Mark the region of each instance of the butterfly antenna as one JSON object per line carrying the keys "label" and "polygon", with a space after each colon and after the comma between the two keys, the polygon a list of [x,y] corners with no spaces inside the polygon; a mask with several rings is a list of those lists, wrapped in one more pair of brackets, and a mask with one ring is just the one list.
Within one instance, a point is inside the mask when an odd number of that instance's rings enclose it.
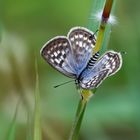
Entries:
{"label": "butterfly antenna", "polygon": [[96,33],[100,30],[98,29],[94,32],[93,36],[97,34]]}
{"label": "butterfly antenna", "polygon": [[88,38],[91,40],[94,38],[96,37],[94,37],[99,30],[98,28],[94,33],[95,34],[93,34]]}
{"label": "butterfly antenna", "polygon": [[65,82],[55,86],[53,87],[56,88],[63,85],[67,84],[74,81],[75,80],[72,80]]}

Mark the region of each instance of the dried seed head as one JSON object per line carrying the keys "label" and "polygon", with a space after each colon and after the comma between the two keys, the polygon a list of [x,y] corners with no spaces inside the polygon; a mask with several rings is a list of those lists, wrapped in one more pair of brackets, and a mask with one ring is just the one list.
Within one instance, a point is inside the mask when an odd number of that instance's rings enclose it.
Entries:
{"label": "dried seed head", "polygon": [[[103,10],[99,11],[92,15],[91,18],[92,19],[96,21],[100,22],[104,20],[102,16],[102,11]],[[114,15],[110,15],[108,21],[107,19],[107,23],[113,25],[117,24],[117,20],[115,16]]]}

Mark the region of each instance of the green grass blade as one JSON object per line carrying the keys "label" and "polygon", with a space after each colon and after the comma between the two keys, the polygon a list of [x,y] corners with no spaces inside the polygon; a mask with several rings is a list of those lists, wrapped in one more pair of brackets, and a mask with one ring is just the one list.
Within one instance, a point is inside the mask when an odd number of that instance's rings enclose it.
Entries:
{"label": "green grass blade", "polygon": [[[101,53],[105,52],[108,46],[110,38],[111,32],[112,27],[111,29],[112,25],[113,24],[107,24],[106,29],[104,35],[103,43],[101,51]],[[114,1],[113,4],[112,8],[111,13],[114,13],[115,9],[116,1]]]}
{"label": "green grass blade", "polygon": [[34,118],[34,136],[33,140],[41,140],[41,127],[40,112],[40,102],[39,87],[39,80],[38,73],[37,60],[35,62],[36,79],[36,83],[35,98],[35,103]]}
{"label": "green grass blade", "polygon": [[[98,29],[100,25],[100,21],[98,21],[95,15],[99,12],[101,12],[103,9],[104,3],[105,5],[105,0],[99,0],[101,1],[97,0],[94,0],[93,3],[93,4],[89,20],[88,28],[94,32]],[[110,38],[111,28],[112,25],[111,24],[107,24],[106,27],[104,34],[102,45],[101,50],[100,52],[102,53],[106,51]],[[111,13],[114,13],[115,5],[116,5],[116,1],[113,1],[113,5],[112,8]]]}
{"label": "green grass blade", "polygon": [[27,135],[26,139],[29,140],[33,140],[32,135],[32,123],[31,114],[28,110],[27,115],[27,129],[26,133],[27,131]]}
{"label": "green grass blade", "polygon": [[[107,33],[105,33],[106,29],[106,25],[108,25],[108,21],[112,7],[113,0],[105,0],[107,1],[102,0],[98,1],[99,0],[95,0],[94,3],[93,9],[91,14],[91,18],[90,19],[88,28],[91,30],[96,31],[98,28],[99,30],[96,41],[95,48],[93,50],[93,55],[96,52],[101,50],[103,45],[104,47],[105,45],[104,49],[106,48],[109,38]],[[80,102],[77,111],[74,124],[71,131],[70,135],[69,140],[77,140],[82,120],[85,110],[85,109],[87,102],[90,98],[92,93],[91,94],[90,90],[82,90],[81,94],[82,94],[83,99]],[[93,21],[95,20],[96,20],[96,14],[102,11],[101,18],[101,20],[99,20],[99,23]],[[110,32],[110,29],[112,28],[108,28],[107,31]],[[95,23],[93,25],[92,21],[93,22]],[[104,6],[104,2],[106,2],[105,4]],[[95,94],[95,89],[94,92]],[[102,9],[104,10],[101,10]],[[88,94],[85,94],[86,93]]]}
{"label": "green grass blade", "polygon": [[7,140],[15,140],[16,136],[16,121],[15,116],[14,118],[9,129],[9,131],[7,135]]}
{"label": "green grass blade", "polygon": [[2,26],[0,21],[0,41],[1,43],[2,35]]}
{"label": "green grass blade", "polygon": [[74,123],[72,127],[71,132],[69,138],[69,140],[77,140],[78,138],[81,125],[83,117],[87,103],[88,102],[83,99],[80,99],[77,110]]}
{"label": "green grass blade", "polygon": [[16,121],[18,109],[19,103],[19,101],[16,106],[16,108],[14,116],[8,131],[6,138],[6,140],[15,140],[16,138],[16,131],[17,125]]}
{"label": "green grass blade", "polygon": [[98,22],[95,16],[97,13],[98,12],[102,10],[105,2],[105,0],[93,0],[93,5],[91,11],[89,20],[88,24],[88,28],[94,32],[98,29],[100,22],[99,24],[99,20]]}

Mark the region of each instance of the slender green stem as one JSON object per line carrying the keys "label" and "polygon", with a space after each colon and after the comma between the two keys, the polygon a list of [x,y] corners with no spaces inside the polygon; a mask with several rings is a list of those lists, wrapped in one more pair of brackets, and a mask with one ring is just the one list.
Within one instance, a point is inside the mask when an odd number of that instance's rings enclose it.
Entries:
{"label": "slender green stem", "polygon": [[79,133],[81,124],[85,110],[87,102],[87,101],[82,98],[81,98],[79,102],[76,114],[75,121],[74,121],[70,135],[69,140],[77,140]]}
{"label": "slender green stem", "polygon": [[[83,90],[85,89],[81,90],[81,95],[82,97],[80,101],[78,106],[76,115],[74,123],[72,127],[72,129],[70,135],[69,140],[77,140],[78,138],[79,133],[80,129],[80,128],[82,121],[86,106],[90,98],[93,94],[90,90]],[[102,48],[103,44],[104,37],[105,33],[106,26],[108,22],[108,21],[111,11],[113,3],[113,0],[106,0],[103,11],[101,18],[101,20],[99,26],[99,31],[98,33],[96,42],[95,47],[93,51],[93,53],[97,52]],[[94,94],[96,91],[97,90],[94,90]]]}
{"label": "slender green stem", "polygon": [[89,90],[81,90],[80,94],[81,94],[82,97],[79,102],[75,118],[75,120],[72,127],[70,135],[69,140],[77,140],[78,138],[81,125],[84,114],[86,107],[87,104],[90,98],[92,97],[93,93]]}
{"label": "slender green stem", "polygon": [[106,1],[103,11],[100,24],[99,29],[99,30],[96,42],[95,47],[93,51],[95,54],[97,52],[102,48],[103,42],[104,37],[105,33],[106,26],[108,22],[108,20],[110,16],[111,11],[113,3],[113,0],[106,0]]}

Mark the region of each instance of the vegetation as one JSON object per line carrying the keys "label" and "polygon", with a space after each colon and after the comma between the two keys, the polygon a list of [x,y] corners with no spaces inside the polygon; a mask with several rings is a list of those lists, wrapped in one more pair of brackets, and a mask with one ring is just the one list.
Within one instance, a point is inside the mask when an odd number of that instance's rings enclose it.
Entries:
{"label": "vegetation", "polygon": [[[76,26],[82,26],[87,27],[94,31],[98,28],[90,26],[96,22],[90,14],[94,6],[94,1],[88,0],[73,0],[69,1],[63,0],[59,1],[53,0],[42,1],[26,0],[22,1],[10,0],[8,1],[0,1],[0,125],[0,140],[34,140],[34,132],[38,132],[38,136],[40,139],[40,130],[42,135],[42,140],[67,140],[71,127],[72,122],[79,97],[74,84],[68,84],[59,88],[55,89],[52,87],[58,84],[69,80],[69,79],[56,71],[44,62],[40,56],[39,51],[44,43],[56,35],[66,35],[70,28]],[[139,73],[140,69],[139,61],[140,57],[139,52],[140,51],[139,46],[140,42],[139,38],[140,34],[139,6],[140,2],[128,0],[126,4],[125,1],[117,1],[114,10],[114,14],[117,18],[117,24],[113,26],[109,44],[109,48],[118,51],[125,51],[127,55],[123,55],[123,67],[116,75],[107,79],[99,88],[94,96],[87,105],[86,112],[82,124],[79,140],[136,140],[140,139],[140,113],[139,109],[140,103]],[[36,109],[34,113],[35,101],[35,97],[39,96],[38,106],[41,110]],[[34,129],[39,124],[34,124],[34,119],[40,121],[41,129]],[[40,80],[35,80],[38,74]],[[35,116],[36,112],[40,114]],[[37,63],[36,69],[35,67],[35,63]]]}

